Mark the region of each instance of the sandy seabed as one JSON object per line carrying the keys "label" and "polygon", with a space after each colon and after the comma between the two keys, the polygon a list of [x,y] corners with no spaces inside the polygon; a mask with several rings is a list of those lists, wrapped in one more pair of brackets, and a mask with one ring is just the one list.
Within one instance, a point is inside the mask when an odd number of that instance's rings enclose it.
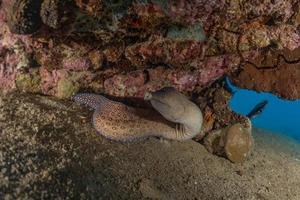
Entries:
{"label": "sandy seabed", "polygon": [[236,165],[223,158],[212,155],[200,144],[193,141],[179,142],[169,141],[153,138],[140,142],[128,144],[122,144],[108,140],[97,134],[90,122],[91,112],[84,108],[67,101],[61,101],[48,97],[13,93],[0,96],[0,199],[163,199],[216,199],[279,200],[300,200],[300,145],[289,139],[259,130],[254,130],[255,147],[249,159],[242,165]]}

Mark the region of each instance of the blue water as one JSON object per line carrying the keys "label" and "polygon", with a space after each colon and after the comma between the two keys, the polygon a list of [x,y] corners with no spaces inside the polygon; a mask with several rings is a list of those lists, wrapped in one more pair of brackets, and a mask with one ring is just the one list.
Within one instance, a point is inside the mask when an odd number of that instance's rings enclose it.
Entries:
{"label": "blue water", "polygon": [[260,93],[250,90],[238,88],[231,84],[229,80],[227,79],[228,84],[233,91],[233,95],[230,101],[230,106],[232,110],[238,113],[243,115],[247,115],[257,104],[267,99],[268,103],[262,112],[262,113],[252,119],[253,126],[267,130],[276,133],[285,135],[293,138],[300,142],[300,100],[290,101],[281,99],[271,93],[261,92]]}

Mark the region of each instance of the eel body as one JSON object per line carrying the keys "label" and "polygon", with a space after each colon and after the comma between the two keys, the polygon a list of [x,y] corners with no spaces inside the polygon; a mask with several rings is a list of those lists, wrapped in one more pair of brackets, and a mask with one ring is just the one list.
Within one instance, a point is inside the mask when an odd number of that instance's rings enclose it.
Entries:
{"label": "eel body", "polygon": [[94,112],[92,121],[95,128],[100,134],[110,139],[120,141],[130,141],[137,140],[153,136],[180,141],[190,139],[200,132],[202,124],[202,114],[199,108],[182,94],[177,91],[173,88],[164,88],[160,90],[152,93],[146,93],[145,100],[149,100],[156,110],[131,107],[119,102],[113,101],[101,95],[89,93],[82,93],[78,94],[73,97],[74,101],[92,108],[95,110]]}

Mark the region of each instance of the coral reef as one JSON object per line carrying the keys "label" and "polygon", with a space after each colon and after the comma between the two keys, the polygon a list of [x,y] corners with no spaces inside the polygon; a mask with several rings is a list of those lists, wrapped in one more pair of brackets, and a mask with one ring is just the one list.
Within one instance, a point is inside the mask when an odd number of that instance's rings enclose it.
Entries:
{"label": "coral reef", "polygon": [[[58,82],[63,77],[77,77],[71,79],[78,89],[93,89],[95,84],[102,84],[105,93],[120,96],[130,96],[141,97],[145,91],[158,89],[164,86],[171,85],[184,92],[192,92],[199,91],[206,86],[226,74],[237,80],[236,72],[240,71],[241,66],[259,56],[268,49],[279,51],[286,49],[293,51],[300,46],[300,40],[298,16],[299,5],[297,1],[293,0],[283,2],[267,0],[263,1],[245,0],[241,2],[244,6],[238,6],[235,1],[179,1],[175,2],[167,1],[123,1],[119,2],[99,1],[67,1],[63,2],[55,0],[32,1],[28,0],[3,1],[1,8],[1,53],[5,59],[1,63],[3,81],[2,88],[6,90],[14,89],[15,83],[20,74],[28,73],[35,80],[42,80],[31,82],[37,84],[35,91],[50,95],[69,97],[72,92],[65,92],[70,95],[57,94]],[[255,89],[273,91],[286,98],[286,92],[279,89],[269,88],[251,87]],[[6,66],[7,59],[12,59],[17,56],[18,63],[9,60],[10,67]],[[77,82],[83,77],[79,74],[85,74],[88,80]],[[240,86],[250,87],[240,81],[234,81]],[[34,68],[39,68],[40,73],[30,73]],[[35,33],[28,36],[14,34],[24,34]],[[298,97],[296,93],[292,98]],[[26,91],[26,86],[21,89]]]}
{"label": "coral reef", "polygon": [[187,1],[153,0],[123,1],[69,0],[65,1],[55,0],[2,0],[0,11],[0,88],[5,91],[20,90],[54,96],[65,99],[80,91],[88,91],[121,97],[133,97],[142,98],[146,92],[154,91],[166,86],[172,86],[191,97],[198,97],[194,99],[204,113],[204,127],[195,140],[201,140],[215,130],[222,130],[244,122],[245,118],[230,111],[228,104],[230,95],[219,81],[225,76],[229,76],[236,85],[260,91],[269,91],[288,99],[300,98],[299,66],[300,62],[300,4],[298,0],[251,0],[207,1],[201,0]]}

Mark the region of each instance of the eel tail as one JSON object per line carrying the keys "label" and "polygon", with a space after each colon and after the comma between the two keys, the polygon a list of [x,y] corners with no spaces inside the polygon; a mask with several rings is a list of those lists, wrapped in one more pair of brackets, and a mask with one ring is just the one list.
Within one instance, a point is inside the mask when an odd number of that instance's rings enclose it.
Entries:
{"label": "eel tail", "polygon": [[107,98],[101,95],[94,94],[90,93],[81,93],[74,95],[72,98],[72,100],[80,104],[87,106],[91,108],[96,109],[102,104],[108,102],[106,101],[110,101]]}

